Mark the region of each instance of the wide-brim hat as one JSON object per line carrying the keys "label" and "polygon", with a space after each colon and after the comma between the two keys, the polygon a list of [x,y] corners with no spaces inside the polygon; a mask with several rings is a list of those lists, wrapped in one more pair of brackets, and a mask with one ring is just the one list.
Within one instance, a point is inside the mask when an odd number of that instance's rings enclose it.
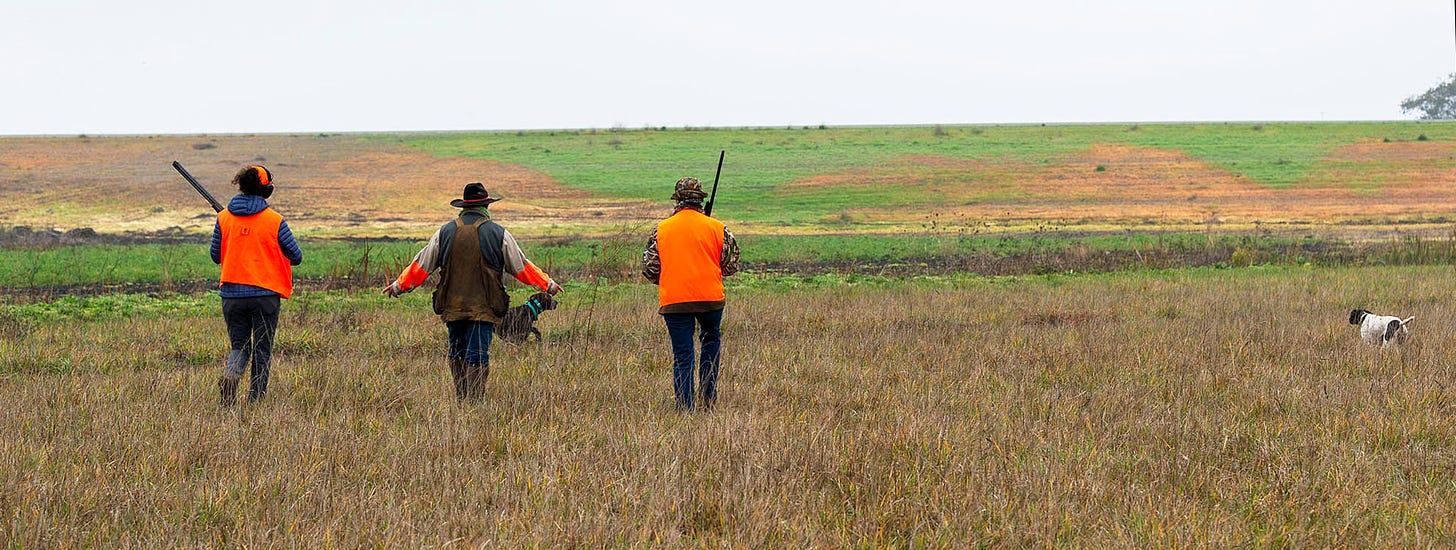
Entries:
{"label": "wide-brim hat", "polygon": [[452,200],[450,204],[455,207],[461,208],[483,206],[500,200],[500,197],[492,197],[482,183],[475,182],[465,185],[463,192],[463,198]]}

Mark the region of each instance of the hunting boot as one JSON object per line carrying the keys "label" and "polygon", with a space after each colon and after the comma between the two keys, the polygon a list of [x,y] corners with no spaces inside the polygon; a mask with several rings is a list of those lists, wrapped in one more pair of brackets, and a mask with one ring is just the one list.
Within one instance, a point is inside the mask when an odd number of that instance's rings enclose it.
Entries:
{"label": "hunting boot", "polygon": [[478,401],[483,397],[485,385],[489,374],[489,365],[471,364],[467,366],[467,398],[471,401]]}
{"label": "hunting boot", "polygon": [[716,405],[717,392],[716,388],[717,380],[717,364],[710,364],[700,367],[699,391],[697,407],[703,410],[710,410]]}
{"label": "hunting boot", "polygon": [[243,373],[245,365],[248,359],[248,354],[243,350],[232,350],[229,354],[224,374],[219,379],[220,404],[224,407],[232,407],[236,402],[236,394],[238,385]]}
{"label": "hunting boot", "polygon": [[218,384],[220,395],[220,405],[226,409],[235,405],[237,388],[239,383],[240,377],[232,374],[224,374],[219,379]]}
{"label": "hunting boot", "polygon": [[712,396],[703,395],[705,396],[700,396],[696,405],[699,410],[706,411],[712,410],[716,404],[716,395]]}
{"label": "hunting boot", "polygon": [[262,400],[266,396],[269,377],[269,370],[267,366],[260,368],[255,364],[249,378],[250,383],[248,391],[247,401],[250,403],[256,403]]}
{"label": "hunting boot", "polygon": [[449,359],[449,365],[451,370],[455,392],[458,401],[462,401],[466,399],[467,395],[467,365],[463,359]]}

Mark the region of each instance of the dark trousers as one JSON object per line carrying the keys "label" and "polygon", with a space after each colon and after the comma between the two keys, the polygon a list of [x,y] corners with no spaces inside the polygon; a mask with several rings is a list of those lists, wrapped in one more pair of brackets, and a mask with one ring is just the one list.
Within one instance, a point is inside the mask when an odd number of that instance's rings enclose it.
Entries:
{"label": "dark trousers", "polygon": [[668,330],[672,345],[674,359],[673,366],[673,385],[678,407],[687,410],[694,409],[694,329],[699,328],[698,339],[701,343],[701,352],[697,359],[698,379],[704,404],[710,406],[716,398],[716,387],[720,360],[721,326],[723,309],[698,313],[662,313]]}
{"label": "dark trousers", "polygon": [[240,378],[251,357],[251,373],[249,377],[249,399],[255,401],[266,396],[272,348],[279,317],[280,296],[269,296],[242,298],[222,298],[223,315],[227,326],[231,349],[228,359],[226,375]]}
{"label": "dark trousers", "polygon": [[446,322],[449,345],[449,359],[456,360],[463,360],[466,364],[488,366],[489,362],[489,349],[493,336],[494,325],[491,323],[465,320]]}

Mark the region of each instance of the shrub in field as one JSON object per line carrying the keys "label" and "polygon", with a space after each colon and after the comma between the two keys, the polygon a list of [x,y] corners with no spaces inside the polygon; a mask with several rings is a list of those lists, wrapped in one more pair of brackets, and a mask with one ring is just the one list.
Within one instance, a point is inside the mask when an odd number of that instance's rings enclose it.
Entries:
{"label": "shrub in field", "polygon": [[1228,262],[1231,265],[1237,267],[1247,267],[1252,265],[1256,262],[1255,253],[1242,247],[1237,247],[1230,255]]}

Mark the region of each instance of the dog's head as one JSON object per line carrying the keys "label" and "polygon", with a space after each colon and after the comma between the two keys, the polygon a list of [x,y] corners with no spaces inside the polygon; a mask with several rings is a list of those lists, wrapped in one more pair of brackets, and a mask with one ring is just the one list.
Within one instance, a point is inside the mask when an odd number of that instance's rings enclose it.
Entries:
{"label": "dog's head", "polygon": [[1362,309],[1353,309],[1350,314],[1349,323],[1353,325],[1358,325],[1362,323],[1364,319],[1364,317],[1370,314],[1370,312]]}
{"label": "dog's head", "polygon": [[543,292],[538,292],[529,297],[527,301],[534,304],[539,311],[543,311],[555,309],[559,303],[550,294]]}

